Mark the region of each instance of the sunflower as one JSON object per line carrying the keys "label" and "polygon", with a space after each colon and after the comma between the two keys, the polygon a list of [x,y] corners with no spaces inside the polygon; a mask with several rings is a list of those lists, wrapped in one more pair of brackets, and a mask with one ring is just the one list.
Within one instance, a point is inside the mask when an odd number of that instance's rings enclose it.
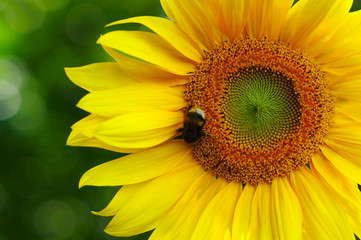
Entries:
{"label": "sunflower", "polygon": [[[208,240],[271,239],[353,239],[361,234],[361,197],[358,185],[361,181],[361,33],[359,29],[361,22],[361,11],[351,12],[352,0],[301,0],[293,5],[293,0],[161,0],[162,7],[169,19],[149,16],[135,17],[115,22],[109,25],[132,23],[144,25],[152,31],[111,31],[100,37],[98,42],[116,62],[97,63],[77,68],[67,68],[66,73],[74,83],[90,92],[78,102],[78,107],[91,114],[74,124],[67,145],[97,147],[117,152],[130,154],[102,164],[87,171],[80,180],[79,186],[122,186],[106,208],[94,214],[113,217],[105,231],[113,236],[130,236],[153,230],[150,239]],[[196,134],[192,144],[181,138],[186,134]]]}

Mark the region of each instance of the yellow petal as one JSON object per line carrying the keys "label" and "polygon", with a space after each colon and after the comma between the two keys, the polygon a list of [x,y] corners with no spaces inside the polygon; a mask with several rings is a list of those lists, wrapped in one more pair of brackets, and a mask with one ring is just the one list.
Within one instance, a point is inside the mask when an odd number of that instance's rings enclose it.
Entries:
{"label": "yellow petal", "polygon": [[153,33],[137,31],[114,31],[105,34],[99,38],[98,43],[104,46],[115,49],[129,55],[161,67],[171,72],[184,75],[195,71],[195,64],[180,54],[176,49],[171,46],[167,42],[157,35]]}
{"label": "yellow petal", "polygon": [[148,180],[164,174],[178,165],[190,151],[190,146],[182,140],[177,140],[143,151],[125,156],[118,159],[101,164],[87,171],[82,177],[79,183],[79,188],[87,185],[98,186],[115,186],[132,184]]}
{"label": "yellow petal", "polygon": [[231,231],[232,230],[228,229],[227,230],[223,239],[224,240],[232,240]]}
{"label": "yellow petal", "polygon": [[358,71],[360,69],[359,67],[361,63],[361,55],[360,53],[352,55],[343,58],[338,61],[333,61],[329,63],[325,64],[322,64],[322,69],[323,71],[338,75],[343,75],[350,72],[354,71]]}
{"label": "yellow petal", "polygon": [[317,153],[313,157],[313,164],[317,171],[329,184],[335,190],[354,205],[358,205],[360,204],[358,196],[354,195],[354,190],[356,186],[357,189],[357,183],[353,182],[347,178],[333,166],[331,162],[322,155]]}
{"label": "yellow petal", "polygon": [[361,102],[361,94],[360,96],[361,88],[361,70],[359,69],[357,70],[349,73],[339,78],[340,79],[336,82],[332,83],[331,88],[332,88],[332,92],[337,98],[342,100],[343,99],[357,102]]}
{"label": "yellow petal", "polygon": [[[360,102],[346,101],[337,101],[335,107],[336,112],[338,112],[343,114],[350,118],[354,121],[361,122],[361,101]],[[360,99],[361,100],[361,96]]]}
{"label": "yellow petal", "polygon": [[[361,170],[360,163],[354,162],[358,159],[354,159],[355,161],[352,161],[353,156],[345,155],[344,153],[338,154],[341,152],[338,150],[336,151],[331,148],[327,146],[322,146],[321,149],[326,158],[330,160],[335,167],[341,172],[348,177],[352,179],[356,182],[361,183]],[[330,147],[334,147],[332,143]]]}
{"label": "yellow petal", "polygon": [[135,83],[137,82],[128,75],[120,68],[118,63],[110,62],[105,62],[101,63],[96,63],[84,66],[83,67],[65,68],[65,71],[70,80],[77,85],[91,92],[94,91],[108,89],[117,88],[125,86],[129,84]]}
{"label": "yellow petal", "polygon": [[80,120],[71,126],[72,129],[77,131],[83,134],[84,136],[89,137],[89,138],[94,136],[94,131],[99,128],[99,126],[103,124],[106,121],[110,119],[108,118],[101,117],[93,114],[91,114],[86,117]]}
{"label": "yellow petal", "polygon": [[347,178],[340,172],[322,155],[317,153],[313,157],[313,165],[316,170],[313,170],[314,174],[321,180],[326,182],[325,185],[327,184],[329,190],[333,192],[337,195],[345,212],[350,216],[349,218],[352,225],[353,230],[357,235],[361,236],[361,199],[359,195],[359,191],[357,183],[352,181]]}
{"label": "yellow petal", "polygon": [[[80,142],[80,143],[85,139],[89,139],[89,137],[76,130],[72,130],[68,137],[66,144],[69,146],[79,146],[77,143]],[[80,147],[81,146],[83,145],[80,145]]]}
{"label": "yellow petal", "polygon": [[270,207],[271,189],[271,185],[267,183],[259,183],[254,195],[251,207],[250,226],[249,230],[250,232],[250,239],[256,239],[263,240],[272,239],[272,235],[271,216],[270,217],[271,211]]}
{"label": "yellow petal", "polygon": [[250,1],[248,0],[243,1],[235,0],[226,0],[222,1],[209,1],[211,5],[213,11],[215,15],[215,19],[219,27],[220,31],[232,41],[233,40],[241,38],[243,35],[244,28],[246,24],[249,13],[249,7]]}
{"label": "yellow petal", "polygon": [[251,209],[251,205],[253,200],[254,194],[256,190],[256,186],[248,184],[246,184],[239,199],[235,210],[232,228],[232,235],[234,239],[240,239],[245,240],[250,239],[249,231],[250,221]]}
{"label": "yellow petal", "polygon": [[208,50],[212,49],[215,43],[221,43],[222,37],[220,31],[215,22],[212,12],[210,8],[209,1],[201,0],[161,0],[162,6],[165,12],[170,18],[176,22],[176,24],[196,42],[200,50]]}
{"label": "yellow petal", "polygon": [[271,224],[273,231],[273,239],[286,240],[290,239],[295,240],[302,240],[302,216],[301,207],[299,201],[297,197],[286,178],[278,178],[273,180],[271,188]]}
{"label": "yellow petal", "polygon": [[117,152],[126,153],[138,151],[133,149],[120,148],[108,145],[100,141],[94,137],[94,132],[106,121],[110,118],[105,118],[91,114],[77,122],[72,126],[72,131],[69,136],[67,140],[67,145],[74,146],[93,147],[102,148],[108,150]]}
{"label": "yellow petal", "polygon": [[[107,206],[107,207],[102,210],[98,212],[92,212],[93,214],[103,216],[114,216],[131,198],[153,181],[153,179],[135,184],[127,185],[122,186],[121,188],[116,194]],[[189,164],[189,163],[194,161],[194,159],[190,158],[190,155],[189,155],[185,157],[184,161],[179,164],[174,168],[180,169]]]}
{"label": "yellow petal", "polygon": [[[292,0],[274,0],[269,2],[271,2],[270,8],[266,10],[268,14],[264,14],[267,16],[266,23],[266,27],[265,29],[267,33],[267,36],[271,38],[272,39],[278,40],[285,24],[286,18],[289,12],[294,1]],[[262,4],[265,5],[265,3]]]}
{"label": "yellow petal", "polygon": [[337,199],[322,183],[305,169],[302,169],[297,171],[291,172],[290,179],[290,183],[298,198],[302,208],[303,218],[303,226],[310,237],[310,239],[346,239],[350,240],[355,239],[350,224]]}
{"label": "yellow petal", "polygon": [[139,191],[124,205],[120,208],[117,214],[113,218],[105,230],[108,234],[116,236],[129,236],[138,234],[151,229],[150,227],[154,227],[153,221],[154,223],[175,204],[194,181],[201,175],[204,170],[195,162],[189,162],[151,181]]}
{"label": "yellow petal", "polygon": [[147,27],[160,36],[180,52],[185,56],[194,61],[198,63],[202,61],[202,56],[198,50],[194,46],[190,39],[179,29],[175,23],[167,19],[163,18],[148,16],[143,16],[139,17],[135,17],[122,20],[114,22],[108,25],[109,26],[118,24],[131,23],[138,23],[143,25]]}
{"label": "yellow petal", "polygon": [[154,230],[149,240],[160,240],[179,239],[180,232],[185,230],[184,225],[187,221],[187,219],[194,208],[194,206],[197,202],[199,197],[207,190],[210,184],[215,181],[214,176],[204,171],[201,176],[195,181],[192,184],[182,197],[161,220],[158,227]]}
{"label": "yellow petal", "polygon": [[157,84],[145,83],[139,83],[130,85],[120,88],[93,92],[88,94],[80,100],[77,106],[82,109],[97,115],[108,117],[113,117],[118,116],[124,113],[136,111],[143,111],[157,109],[168,111],[175,111],[184,107],[185,103],[183,93],[175,90],[169,87]]}
{"label": "yellow petal", "polygon": [[191,239],[198,222],[201,216],[205,209],[215,196],[227,186],[228,182],[225,180],[218,178],[216,180],[212,174],[213,181],[209,185],[205,191],[200,194],[195,196],[196,201],[191,206],[189,213],[186,212],[184,213],[188,215],[186,221],[182,222],[182,226],[179,222],[175,223],[181,227],[181,231],[179,233],[178,239]]}
{"label": "yellow petal", "polygon": [[337,128],[335,127],[330,129],[328,134],[325,139],[325,145],[320,147],[320,148],[327,159],[329,159],[335,167],[345,175],[352,179],[356,182],[361,183],[361,163],[360,159],[361,155],[361,133],[359,124],[352,124],[354,125],[344,126]]}
{"label": "yellow petal", "polygon": [[355,120],[351,118],[343,113],[339,111],[334,115],[334,120],[333,118],[334,124],[332,124],[332,129],[337,126],[347,126],[351,124],[351,125],[355,123]]}
{"label": "yellow petal", "polygon": [[232,221],[236,204],[242,188],[242,184],[238,183],[231,182],[209,202],[207,206],[201,216],[192,236],[191,240],[206,239],[213,240],[224,239],[226,232],[230,230],[232,225]]}
{"label": "yellow petal", "polygon": [[230,41],[241,38],[244,28],[246,24],[247,16],[248,18],[249,1],[226,0],[222,1],[215,1],[211,0],[206,3],[209,4],[212,11],[214,15],[214,18],[219,28],[225,39],[229,39]]}
{"label": "yellow petal", "polygon": [[123,114],[104,123],[95,133],[95,137],[107,144],[121,148],[133,148],[135,149],[152,147],[162,143],[174,137],[177,133],[177,129],[181,127],[183,122],[183,111],[171,112],[156,110],[152,111],[132,112]]}
{"label": "yellow petal", "polygon": [[293,3],[293,0],[275,0],[271,1],[257,0],[253,0],[250,5],[249,22],[247,25],[247,33],[252,37],[257,38],[261,37],[266,36],[272,39],[278,39],[282,28],[283,28],[286,17]]}
{"label": "yellow petal", "polygon": [[[345,150],[352,145],[349,144],[355,144],[360,145],[361,143],[361,124],[357,122],[347,123],[349,124],[339,125],[335,125],[334,127],[330,128],[328,133],[326,137],[327,142],[333,141],[339,144],[343,144],[345,148],[344,147]],[[358,148],[353,151],[354,150],[350,149],[349,150],[355,154],[359,153]]]}
{"label": "yellow petal", "polygon": [[[342,61],[344,58],[360,52],[359,44],[361,39],[361,32],[359,31],[359,27],[361,23],[361,11],[347,13],[347,15],[342,17],[344,20],[340,22],[342,24],[337,28],[335,28],[335,24],[332,22],[324,22],[330,24],[330,28],[334,28],[335,32],[330,33],[328,30],[327,38],[321,38],[315,39],[314,43],[308,47],[308,52],[312,53],[312,54],[321,65],[335,61]],[[350,0],[348,4],[353,4]],[[337,20],[337,18],[333,20]]]}
{"label": "yellow petal", "polygon": [[111,151],[122,153],[129,153],[136,152],[142,150],[141,148],[137,149],[134,149],[120,148],[106,144],[102,142],[94,137],[90,137],[86,136],[82,133],[76,130],[73,130],[70,134],[69,136],[66,144],[70,146],[89,147],[93,147],[105,149]]}
{"label": "yellow petal", "polygon": [[168,86],[172,86],[186,84],[188,81],[188,76],[177,75],[169,72],[157,66],[148,63],[124,56],[124,55],[108,47],[104,47],[105,51],[114,59],[119,63],[123,71],[125,72],[134,79],[140,82],[149,82],[156,83]]}
{"label": "yellow petal", "polygon": [[[335,74],[341,75],[354,71],[358,71],[361,63],[361,52],[358,52],[360,53],[349,55],[351,56],[345,56],[342,58],[336,60],[336,59],[333,60],[328,63],[321,64],[324,71]],[[347,52],[347,49],[343,51]],[[358,97],[358,101],[360,101],[359,99]],[[341,56],[341,55],[342,54],[338,55]]]}
{"label": "yellow petal", "polygon": [[135,184],[122,186],[118,191],[113,198],[106,207],[102,210],[98,212],[92,211],[92,213],[96,215],[108,217],[116,215],[119,210],[135,195],[144,188],[149,185],[149,183],[153,180],[150,180],[142,182]]}
{"label": "yellow petal", "polygon": [[[348,13],[352,5],[352,0],[322,0],[318,1],[310,0],[301,0],[292,7],[287,17],[284,28],[281,34],[281,40],[288,43],[295,48],[307,49],[308,46],[312,45],[311,42],[315,34],[320,34],[324,32],[326,33],[335,30],[336,26],[340,24]],[[327,35],[323,36],[327,38]]]}

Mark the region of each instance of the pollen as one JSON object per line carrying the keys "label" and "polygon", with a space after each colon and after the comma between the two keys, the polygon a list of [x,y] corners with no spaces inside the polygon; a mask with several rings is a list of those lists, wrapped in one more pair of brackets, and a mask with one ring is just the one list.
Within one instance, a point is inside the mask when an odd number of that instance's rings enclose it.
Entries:
{"label": "pollen", "polygon": [[195,73],[191,75],[185,91],[185,99],[189,105],[202,109],[206,116],[207,121],[203,130],[205,134],[193,147],[193,155],[205,169],[218,177],[222,177],[230,181],[252,184],[263,182],[271,182],[274,178],[288,176],[290,172],[304,166],[311,161],[312,154],[318,150],[332,122],[334,111],[334,99],[330,91],[327,77],[315,61],[300,50],[291,49],[287,44],[265,38],[253,39],[247,38],[230,42],[226,42],[205,53],[204,61],[200,63]]}

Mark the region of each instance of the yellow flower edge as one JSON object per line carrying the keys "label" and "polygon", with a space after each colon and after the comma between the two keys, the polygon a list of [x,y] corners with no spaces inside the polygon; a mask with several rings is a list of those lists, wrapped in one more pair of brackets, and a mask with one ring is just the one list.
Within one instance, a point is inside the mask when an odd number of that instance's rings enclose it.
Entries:
{"label": "yellow flower edge", "polygon": [[[87,117],[74,124],[67,145],[103,148],[112,151],[131,154],[105,163],[91,169],[81,177],[79,186],[122,186],[106,208],[94,214],[113,217],[105,231],[113,236],[131,236],[155,229],[149,239],[211,239],[354,239],[354,233],[361,238],[361,195],[357,184],[361,182],[361,49],[361,34],[358,28],[361,23],[361,11],[349,13],[353,1],[347,0],[301,0],[294,5],[292,0],[271,1],[231,0],[161,0],[162,6],[169,19],[154,17],[136,17],[118,21],[112,24],[138,23],[148,28],[153,32],[129,31],[117,31],[106,33],[98,41],[116,62],[96,63],[82,67],[65,69],[68,76],[74,83],[90,92],[78,103],[79,107],[91,114]],[[320,110],[326,117],[314,118],[325,126],[315,147],[295,149],[300,153],[306,152],[309,159],[292,166],[295,153],[283,155],[291,167],[277,167],[277,160],[267,159],[261,169],[276,168],[266,179],[259,173],[253,179],[255,158],[244,159],[246,170],[242,172],[224,171],[238,162],[227,152],[220,163],[211,163],[204,150],[230,149],[250,153],[241,143],[216,142],[219,136],[232,136],[209,127],[218,125],[217,119],[207,120],[204,131],[209,134],[193,145],[175,137],[179,135],[178,129],[182,128],[185,114],[192,103],[201,105],[207,116],[220,117],[218,109],[210,106],[230,107],[229,102],[222,103],[224,89],[231,86],[242,89],[239,94],[250,88],[250,92],[255,86],[252,82],[245,89],[243,85],[227,85],[230,77],[242,78],[254,73],[265,79],[275,73],[285,73],[290,78],[279,77],[280,81],[287,82],[294,76],[296,85],[308,76],[301,74],[296,67],[278,59],[284,58],[273,51],[277,62],[271,64],[269,58],[250,56],[255,65],[239,64],[243,56],[234,58],[237,65],[244,70],[241,75],[236,68],[225,64],[231,58],[230,51],[216,50],[238,41],[244,43],[265,41],[277,45],[276,49],[286,45],[290,52],[299,52],[316,66],[307,70],[320,72],[326,82],[324,87],[332,98],[331,113]],[[250,147],[264,151],[264,144],[286,144],[287,140],[273,140],[266,137],[260,142],[246,142]],[[198,87],[206,85],[202,79],[225,84],[224,88],[213,90]],[[299,101],[303,91],[301,84],[289,89],[295,89],[295,101]],[[304,101],[299,107],[302,111],[310,106],[305,94]],[[259,64],[272,74],[259,75]],[[233,181],[224,177],[225,172],[230,175],[239,174]],[[210,58],[212,52],[227,54]],[[269,129],[261,126],[258,131],[268,133]],[[214,77],[210,80],[203,73],[212,73]],[[272,89],[283,89],[281,85],[273,84]],[[311,129],[314,125],[306,121],[304,125]],[[294,134],[296,130],[292,130],[289,136],[307,136]],[[279,62],[288,71],[277,68]],[[219,98],[222,105],[213,102]],[[241,107],[243,102],[237,98]],[[261,51],[267,52],[268,47]]]}

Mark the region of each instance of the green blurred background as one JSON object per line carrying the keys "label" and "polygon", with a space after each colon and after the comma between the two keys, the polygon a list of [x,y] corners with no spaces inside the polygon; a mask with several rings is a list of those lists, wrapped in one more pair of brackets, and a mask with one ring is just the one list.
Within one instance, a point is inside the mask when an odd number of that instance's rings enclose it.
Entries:
{"label": "green blurred background", "polygon": [[[90,210],[101,210],[110,200],[117,189],[89,187],[79,190],[78,181],[85,171],[103,162],[119,157],[118,154],[99,149],[70,147],[65,146],[71,125],[88,114],[76,108],[75,104],[86,92],[69,81],[62,68],[80,66],[96,62],[111,61],[96,41],[99,36],[109,30],[104,28],[105,24],[124,18],[142,15],[164,15],[158,0],[4,0],[0,0],[0,154],[0,240],[47,239],[51,240],[70,239],[120,239],[106,235],[103,230],[110,219],[91,215]],[[137,28],[137,25],[128,25],[122,28]],[[146,236],[126,239],[147,239],[148,233]]]}
{"label": "green blurred background", "polygon": [[[75,107],[76,103],[86,92],[69,81],[62,68],[80,66],[96,62],[111,61],[99,45],[94,44],[98,37],[110,29],[104,29],[104,25],[113,21],[129,17],[142,15],[165,16],[157,0],[0,0],[0,135],[1,163],[0,170],[0,240],[45,239],[51,240],[74,239],[78,240],[87,239],[122,239],[109,236],[102,231],[110,219],[92,215],[89,210],[101,210],[111,199],[117,188],[103,188],[89,187],[79,190],[77,184],[82,174],[87,170],[103,162],[119,157],[118,154],[99,149],[87,148],[66,147],[65,143],[72,124],[88,114]],[[148,239],[150,233],[123,239]],[[357,0],[352,10],[361,9],[361,0]],[[128,24],[122,29],[138,29],[138,25]]]}

